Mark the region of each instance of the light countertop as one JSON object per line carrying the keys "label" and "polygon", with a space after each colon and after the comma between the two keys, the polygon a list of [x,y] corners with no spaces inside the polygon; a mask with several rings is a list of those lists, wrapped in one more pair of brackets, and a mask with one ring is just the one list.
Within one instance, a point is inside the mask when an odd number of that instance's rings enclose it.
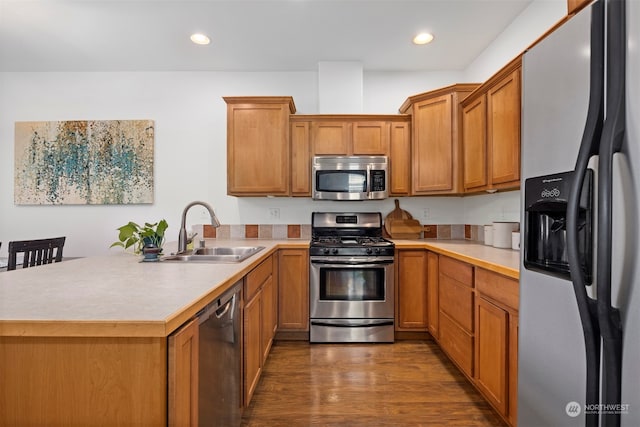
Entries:
{"label": "light countertop", "polygon": [[[42,335],[81,336],[165,336],[169,334],[280,247],[308,247],[308,241],[252,240],[250,245],[264,246],[265,249],[241,263],[225,264],[168,262],[141,263],[141,256],[115,251],[110,255],[83,258],[42,266],[0,273],[0,336]],[[221,246],[247,246],[247,240],[223,240],[216,244]],[[207,246],[216,245],[208,241]]]}
{"label": "light countertop", "polygon": [[[76,259],[48,265],[0,273],[0,336],[67,336],[166,337],[278,249],[308,247],[309,242],[305,240],[250,240],[207,240],[207,246],[264,246],[265,249],[241,263],[223,264],[167,262],[147,263],[141,261],[141,257],[115,250],[109,255]],[[499,249],[465,241],[427,240],[394,240],[398,249],[427,249],[518,279],[519,252],[506,249]],[[169,244],[164,251],[168,253],[172,250]]]}
{"label": "light countertop", "polygon": [[408,249],[412,248],[427,249],[440,254],[446,255],[471,264],[519,280],[520,251],[509,249],[496,248],[475,242],[460,240],[450,240],[423,239],[419,240],[394,240],[397,249]]}

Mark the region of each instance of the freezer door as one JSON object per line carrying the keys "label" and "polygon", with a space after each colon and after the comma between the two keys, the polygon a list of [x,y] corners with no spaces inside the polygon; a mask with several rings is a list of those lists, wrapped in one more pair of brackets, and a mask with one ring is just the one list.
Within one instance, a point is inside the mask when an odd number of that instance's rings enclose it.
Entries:
{"label": "freezer door", "polygon": [[[521,262],[520,276],[518,415],[518,427],[557,426],[585,426],[584,411],[577,411],[577,404],[584,408],[586,383],[585,378],[585,344],[573,287],[569,281],[525,269]],[[574,168],[586,119],[589,95],[589,52],[590,12],[587,8],[525,54],[523,59],[522,136],[522,189],[527,178],[568,171]],[[523,224],[525,208],[523,196],[522,219]]]}

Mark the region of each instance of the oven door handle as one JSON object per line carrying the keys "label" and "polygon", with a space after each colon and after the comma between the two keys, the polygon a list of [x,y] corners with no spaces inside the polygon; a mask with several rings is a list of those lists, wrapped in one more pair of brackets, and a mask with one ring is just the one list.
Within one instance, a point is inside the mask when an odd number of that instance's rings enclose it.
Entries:
{"label": "oven door handle", "polygon": [[388,265],[393,263],[393,260],[367,261],[350,261],[320,260],[311,260],[311,265],[321,265],[324,267],[351,268],[377,268],[384,265]]}
{"label": "oven door handle", "polygon": [[359,327],[363,327],[384,326],[393,325],[394,323],[393,319],[311,319],[311,324],[317,326],[340,327],[348,328]]}
{"label": "oven door handle", "polygon": [[377,266],[381,264],[393,264],[394,257],[379,257],[375,258],[361,257],[355,257],[351,258],[347,257],[310,257],[311,264],[336,265],[336,266],[347,265],[356,265],[360,267]]}

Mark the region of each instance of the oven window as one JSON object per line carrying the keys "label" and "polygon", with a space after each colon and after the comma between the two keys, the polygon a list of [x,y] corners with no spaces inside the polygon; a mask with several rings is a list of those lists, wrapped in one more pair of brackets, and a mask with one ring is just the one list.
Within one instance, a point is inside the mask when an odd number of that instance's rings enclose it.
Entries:
{"label": "oven window", "polygon": [[381,301],[385,300],[385,268],[322,268],[320,271],[320,300],[366,301]]}
{"label": "oven window", "polygon": [[338,171],[332,170],[334,171],[316,171],[316,191],[324,192],[353,193],[366,192],[366,170],[360,170]]}

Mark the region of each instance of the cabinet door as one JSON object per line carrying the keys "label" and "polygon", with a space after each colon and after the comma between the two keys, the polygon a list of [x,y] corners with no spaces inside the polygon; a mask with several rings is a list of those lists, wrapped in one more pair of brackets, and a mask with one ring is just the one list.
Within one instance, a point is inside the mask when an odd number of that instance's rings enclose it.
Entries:
{"label": "cabinet door", "polygon": [[400,250],[396,259],[397,277],[397,281],[396,285],[397,289],[397,315],[396,330],[427,331],[427,259],[426,252],[422,250]]}
{"label": "cabinet door", "polygon": [[295,122],[291,124],[291,192],[292,196],[311,196],[310,172],[311,170],[310,149],[309,128],[309,122]]}
{"label": "cabinet door", "polygon": [[289,195],[289,108],[287,104],[280,103],[266,104],[228,104],[227,121],[227,175],[228,195]]}
{"label": "cabinet door", "polygon": [[411,145],[410,124],[407,122],[391,122],[390,156],[389,154],[390,195],[409,195],[411,190],[410,186],[411,182]]}
{"label": "cabinet door", "polygon": [[412,189],[414,194],[426,193],[436,191],[453,191],[453,168],[454,152],[452,129],[452,95],[445,95],[420,102],[414,106],[413,127],[413,162],[412,166],[413,182]]}
{"label": "cabinet door", "polygon": [[278,302],[278,330],[297,331],[309,331],[309,255],[307,249],[285,249],[278,252]]}
{"label": "cabinet door", "polygon": [[263,285],[262,290],[262,326],[261,331],[262,341],[261,345],[263,356],[263,365],[266,361],[272,345],[274,334],[274,323],[276,320],[276,314],[274,310],[275,288],[273,278],[273,276],[270,276]]}
{"label": "cabinet door", "polygon": [[243,324],[244,330],[243,334],[244,338],[243,362],[244,374],[244,405],[248,407],[260,377],[263,364],[262,339],[262,312],[261,314],[262,297],[260,289],[251,300],[245,304]]}
{"label": "cabinet door", "polygon": [[495,305],[480,296],[477,300],[476,313],[476,343],[475,366],[475,384],[501,414],[506,415],[507,411],[507,398],[508,346],[509,320],[508,312]]}
{"label": "cabinet door", "polygon": [[438,255],[432,252],[427,252],[427,303],[428,307],[427,311],[428,319],[428,330],[437,341],[439,336],[439,290]]}
{"label": "cabinet door", "polygon": [[381,121],[377,122],[356,122],[352,124],[352,151],[353,155],[388,155],[389,151],[389,143],[390,123]]}
{"label": "cabinet door", "polygon": [[487,186],[487,153],[486,134],[487,130],[486,125],[486,108],[485,95],[481,95],[472,103],[464,107],[462,119],[463,123],[463,177],[465,190],[477,190]]}
{"label": "cabinet door", "polygon": [[350,146],[350,124],[345,122],[319,122],[315,121],[311,123],[311,138],[314,155],[348,155]]}
{"label": "cabinet door", "polygon": [[501,184],[514,183],[514,186],[519,186],[520,172],[520,133],[521,109],[520,69],[516,70],[504,78],[487,92],[487,131],[488,147],[490,163],[490,171],[491,183],[500,187],[505,187]]}
{"label": "cabinet door", "polygon": [[198,420],[198,334],[198,322],[195,318],[169,337],[168,344],[168,412],[169,426],[198,426]]}

